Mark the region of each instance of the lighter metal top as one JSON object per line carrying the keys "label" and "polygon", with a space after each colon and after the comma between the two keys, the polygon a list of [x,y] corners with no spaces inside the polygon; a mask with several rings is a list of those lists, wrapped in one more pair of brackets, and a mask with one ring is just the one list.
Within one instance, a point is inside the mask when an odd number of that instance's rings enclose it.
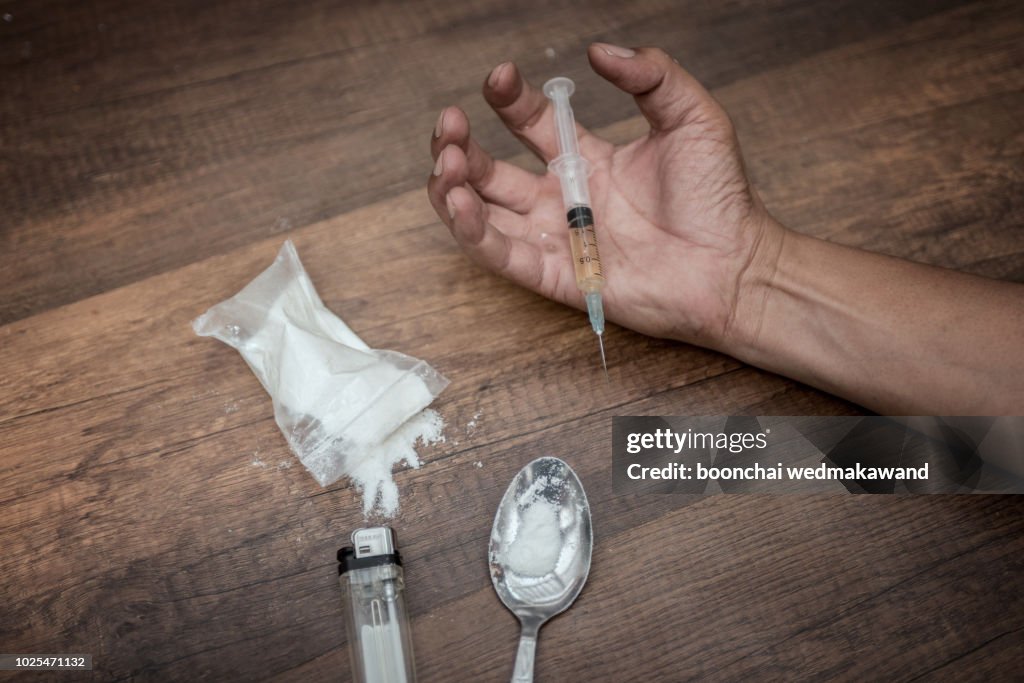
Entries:
{"label": "lighter metal top", "polygon": [[394,533],[390,527],[382,526],[358,529],[352,533],[351,538],[355,551],[355,558],[394,554],[395,548]]}

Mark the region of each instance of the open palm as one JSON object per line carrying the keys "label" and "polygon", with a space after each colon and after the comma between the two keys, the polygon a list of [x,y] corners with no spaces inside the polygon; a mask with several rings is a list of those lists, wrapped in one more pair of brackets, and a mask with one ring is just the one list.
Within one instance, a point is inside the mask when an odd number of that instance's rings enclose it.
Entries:
{"label": "open palm", "polygon": [[[764,260],[760,246],[772,223],[746,178],[733,129],[724,111],[693,78],[662,52],[654,49],[631,50],[594,44],[588,53],[594,70],[633,96],[651,125],[651,133],[619,148],[579,127],[581,153],[593,167],[590,185],[603,269],[608,282],[603,293],[608,319],[648,334],[719,346],[734,324],[746,274]],[[454,107],[442,111],[430,145],[436,164],[427,188],[431,202],[464,250],[481,265],[551,299],[581,308],[584,300],[575,282],[559,179],[551,172],[541,176],[492,158],[473,140],[465,113]],[[547,163],[558,154],[552,110],[542,93],[523,79],[511,63],[495,68],[484,87],[484,96],[513,133]]]}

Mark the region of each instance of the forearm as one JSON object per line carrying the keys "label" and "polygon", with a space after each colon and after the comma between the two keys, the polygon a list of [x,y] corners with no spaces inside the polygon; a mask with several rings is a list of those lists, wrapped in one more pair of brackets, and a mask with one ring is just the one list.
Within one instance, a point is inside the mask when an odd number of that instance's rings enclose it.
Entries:
{"label": "forearm", "polygon": [[973,414],[1024,414],[1024,286],[992,280],[845,247],[775,227],[778,244],[769,245],[762,262],[751,268],[732,336],[723,349],[744,361],[800,380],[883,413],[944,415]]}

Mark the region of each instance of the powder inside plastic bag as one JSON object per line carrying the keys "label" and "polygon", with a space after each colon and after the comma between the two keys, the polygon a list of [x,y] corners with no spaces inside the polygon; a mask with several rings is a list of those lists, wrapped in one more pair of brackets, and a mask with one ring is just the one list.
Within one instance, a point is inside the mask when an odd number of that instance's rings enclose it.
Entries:
{"label": "powder inside plastic bag", "polygon": [[412,467],[420,466],[415,444],[427,445],[441,439],[445,422],[437,412],[425,409],[449,382],[425,362],[393,351],[371,349],[339,318],[323,305],[291,242],[286,241],[272,265],[235,296],[211,308],[192,324],[197,335],[215,337],[238,350],[272,398],[276,422],[300,461],[323,487],[348,475],[362,493],[364,514],[376,511],[389,518],[398,511],[398,491],[392,476],[392,468],[403,461]]}

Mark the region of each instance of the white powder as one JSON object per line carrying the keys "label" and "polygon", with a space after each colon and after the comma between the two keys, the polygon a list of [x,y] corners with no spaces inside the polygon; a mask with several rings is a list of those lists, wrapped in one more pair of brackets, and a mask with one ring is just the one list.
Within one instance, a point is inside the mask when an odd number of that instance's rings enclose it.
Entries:
{"label": "white powder", "polygon": [[426,409],[407,421],[382,442],[368,447],[357,464],[346,473],[353,481],[356,488],[363,494],[363,513],[367,516],[374,512],[385,517],[392,517],[397,513],[399,506],[398,488],[392,476],[393,467],[403,462],[417,470],[421,464],[415,447],[418,442],[424,446],[443,440],[444,420],[435,410]]}
{"label": "white powder", "polygon": [[437,412],[425,409],[449,382],[424,362],[397,352],[370,349],[344,322],[325,307],[300,262],[291,241],[286,241],[273,265],[232,298],[210,309],[192,324],[198,335],[215,337],[237,349],[272,398],[276,421],[294,453],[323,487],[346,475],[363,494],[365,515],[377,510],[382,516],[393,516],[398,508],[398,491],[391,474],[393,466],[402,462],[419,467],[416,443],[429,444],[442,439],[444,423]]}
{"label": "white powder", "polygon": [[508,550],[505,562],[512,571],[523,575],[542,576],[554,570],[561,550],[561,545],[558,512],[556,505],[543,498],[536,498],[524,509],[520,518],[520,524],[515,538]]}
{"label": "white powder", "polygon": [[517,498],[516,503],[520,512],[515,537],[505,553],[504,563],[513,571],[521,575],[544,576],[556,568],[562,548],[561,530],[558,504],[552,501],[561,497],[566,485],[565,480],[547,476],[537,477]]}

